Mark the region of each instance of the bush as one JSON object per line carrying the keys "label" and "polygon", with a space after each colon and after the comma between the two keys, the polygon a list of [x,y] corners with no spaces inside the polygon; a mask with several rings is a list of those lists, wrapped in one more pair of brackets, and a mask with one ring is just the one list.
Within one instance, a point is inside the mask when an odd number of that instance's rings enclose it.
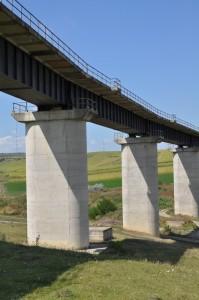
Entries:
{"label": "bush", "polygon": [[104,184],[102,183],[97,183],[93,185],[89,185],[88,187],[88,191],[91,193],[93,193],[97,191],[104,191],[105,187],[104,189]]}
{"label": "bush", "polygon": [[103,199],[99,202],[97,206],[99,210],[101,215],[103,215],[111,211],[115,211],[117,208],[115,204],[109,200],[108,200],[104,198],[105,199]]}
{"label": "bush", "polygon": [[117,252],[123,252],[125,251],[124,246],[124,241],[122,240],[118,240],[120,241],[114,241],[116,242],[111,241],[109,244],[109,248],[110,248],[116,251]]}
{"label": "bush", "polygon": [[117,210],[117,208],[115,204],[109,200],[105,199],[100,200],[96,206],[89,207],[89,219],[94,219],[98,216],[101,216],[107,214],[108,212]]}
{"label": "bush", "polygon": [[99,210],[97,206],[92,206],[94,207],[89,207],[89,219],[94,220],[99,214],[100,216],[100,214]]}

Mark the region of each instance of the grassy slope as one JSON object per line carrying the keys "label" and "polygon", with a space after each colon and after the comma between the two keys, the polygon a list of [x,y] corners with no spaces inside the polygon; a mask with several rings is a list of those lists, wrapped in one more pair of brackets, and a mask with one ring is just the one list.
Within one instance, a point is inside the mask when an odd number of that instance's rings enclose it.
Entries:
{"label": "grassy slope", "polygon": [[[121,186],[121,152],[97,152],[93,153],[88,153],[88,177],[90,184],[95,184],[93,183],[99,182],[104,183],[108,187],[117,186]],[[173,170],[172,153],[168,150],[162,150],[158,152],[158,166],[159,180],[160,182],[171,183],[173,182]]]}
{"label": "grassy slope", "polygon": [[13,181],[24,182],[25,180],[25,159],[8,159],[10,160],[5,160],[1,162],[0,163],[0,183],[10,182]]}
{"label": "grassy slope", "polygon": [[[88,177],[89,181],[97,181],[111,179],[121,179],[121,152],[96,152],[94,153],[88,153]],[[7,160],[0,162],[0,184],[14,181],[21,182],[25,182],[25,159],[20,159],[18,160],[13,159]],[[159,174],[172,173],[172,153],[166,150],[158,151],[158,156]]]}
{"label": "grassy slope", "polygon": [[121,231],[114,231],[114,237],[122,236],[123,242],[117,241],[110,244],[108,249],[97,256],[77,252],[48,249],[37,247],[27,247],[20,245],[25,239],[25,225],[0,224],[1,232],[7,234],[2,237],[7,241],[0,241],[0,263],[1,267],[0,278],[0,299],[39,299],[49,300],[62,299],[112,299],[119,300],[123,299],[148,300],[166,299],[177,300],[183,299],[198,300],[198,288],[199,250],[198,246],[186,243],[162,241],[158,239],[151,239],[147,237],[141,237]]}

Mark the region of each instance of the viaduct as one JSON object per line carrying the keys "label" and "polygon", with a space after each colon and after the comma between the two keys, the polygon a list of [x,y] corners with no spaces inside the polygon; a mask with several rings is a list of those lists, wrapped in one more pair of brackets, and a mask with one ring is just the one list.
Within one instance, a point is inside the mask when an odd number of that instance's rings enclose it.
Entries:
{"label": "viaduct", "polygon": [[87,166],[86,131],[86,122],[91,122],[127,133],[130,137],[115,140],[122,148],[123,224],[124,228],[148,233],[155,236],[159,235],[158,183],[157,168],[157,143],[162,141],[174,144],[178,146],[174,151],[174,185],[175,213],[199,217],[199,128],[161,111],[154,107],[123,87],[118,79],[111,79],[91,66],[82,59],[16,0],[0,0],[0,90],[6,93],[34,104],[38,107],[38,112],[13,112],[13,116],[17,121],[25,123],[26,127],[27,216],[28,230],[28,243],[33,246],[39,238],[40,245],[52,247],[80,249],[88,247],[89,241],[88,214],[88,189]]}

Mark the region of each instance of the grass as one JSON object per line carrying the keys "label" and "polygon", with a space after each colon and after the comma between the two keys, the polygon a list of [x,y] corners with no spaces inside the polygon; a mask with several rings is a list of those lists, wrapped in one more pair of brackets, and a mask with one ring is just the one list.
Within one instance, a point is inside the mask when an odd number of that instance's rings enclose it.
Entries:
{"label": "grass", "polygon": [[[122,179],[120,178],[113,178],[115,179],[100,180],[100,184],[101,183],[103,184],[105,188],[112,188],[121,187],[122,185]],[[94,184],[99,183],[99,181],[89,181],[89,185],[96,185]]]}
{"label": "grass", "polygon": [[8,195],[12,195],[15,194],[15,195],[19,193],[25,193],[26,191],[26,182],[7,182],[9,183],[5,183],[4,185],[6,189]]}
{"label": "grass", "polygon": [[108,248],[98,256],[83,253],[68,251],[48,249],[37,247],[28,247],[21,245],[25,240],[25,225],[18,224],[11,227],[7,224],[0,224],[0,231],[5,234],[6,240],[0,242],[0,263],[1,267],[0,278],[0,299],[39,299],[49,300],[60,299],[114,299],[118,300],[123,299],[147,300],[152,299],[167,299],[176,300],[185,299],[194,300],[198,299],[198,280],[199,258],[199,249],[197,245],[157,239],[153,239],[146,237],[137,236],[120,229],[114,229],[114,237],[122,236],[122,239],[110,243]]}
{"label": "grass", "polygon": [[159,198],[159,209],[174,209],[174,203],[173,199],[169,198],[161,198],[163,197]]}
{"label": "grass", "polygon": [[168,183],[169,184],[173,183],[173,174],[171,173],[164,173],[166,174],[162,173],[164,174],[158,174],[158,180],[160,184],[164,183]]}
{"label": "grass", "polygon": [[9,182],[14,180],[15,181],[25,182],[25,159],[23,158],[16,158],[10,159],[8,158],[1,162],[0,163],[0,183],[2,183]]}

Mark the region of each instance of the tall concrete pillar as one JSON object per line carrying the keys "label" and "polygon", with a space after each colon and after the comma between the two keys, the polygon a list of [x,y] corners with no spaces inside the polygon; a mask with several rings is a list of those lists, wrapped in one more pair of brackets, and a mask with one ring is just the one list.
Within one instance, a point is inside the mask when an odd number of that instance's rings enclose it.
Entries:
{"label": "tall concrete pillar", "polygon": [[158,194],[158,183],[157,160],[157,146],[158,138],[144,137],[142,138],[124,138],[115,140],[117,143],[122,145],[122,189],[123,211],[123,226],[125,229],[148,233],[154,236],[159,236],[159,217]]}
{"label": "tall concrete pillar", "polygon": [[88,190],[87,167],[86,123],[87,116],[81,111],[61,111],[40,112],[32,113],[13,113],[14,118],[18,121],[26,124],[26,166],[27,188],[27,219],[28,243],[31,245],[39,244],[38,245],[56,248],[72,249],[80,249],[88,247],[89,241],[88,218]]}
{"label": "tall concrete pillar", "polygon": [[191,148],[177,148],[172,151],[174,155],[173,161],[174,177],[174,198],[175,214],[190,215],[190,216],[199,217],[199,148],[195,147]]}

